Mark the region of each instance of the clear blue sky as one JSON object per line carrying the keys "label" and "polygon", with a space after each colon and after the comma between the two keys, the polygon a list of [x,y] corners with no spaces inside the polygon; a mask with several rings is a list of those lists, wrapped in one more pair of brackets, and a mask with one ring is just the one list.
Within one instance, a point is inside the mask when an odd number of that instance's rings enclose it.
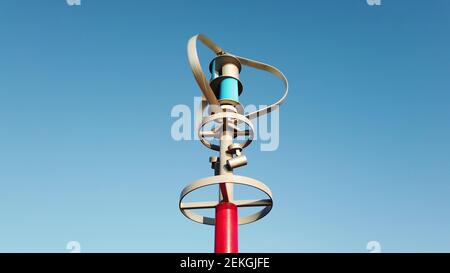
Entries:
{"label": "clear blue sky", "polygon": [[[274,152],[260,152],[258,141],[245,151],[250,164],[238,172],[264,181],[274,192],[275,206],[271,213],[261,221],[240,228],[240,251],[248,252],[366,252],[367,241],[380,241],[383,252],[410,251],[450,251],[450,0],[413,1],[383,0],[379,7],[368,6],[365,0],[339,1],[145,1],[113,1],[83,0],[78,7],[68,6],[65,0],[26,1],[6,0],[0,2],[0,251],[64,252],[67,241],[80,241],[83,251],[211,252],[213,248],[213,228],[191,222],[180,214],[177,204],[180,191],[188,183],[211,174],[207,157],[213,154],[197,141],[175,142],[170,135],[172,107],[177,104],[193,105],[193,97],[200,94],[187,63],[185,42],[195,33],[204,33],[232,52],[279,66],[290,80],[291,90],[287,102],[281,109],[280,148]],[[280,94],[278,82],[264,74],[250,73],[248,78],[243,71],[245,88],[242,103],[269,103]]]}

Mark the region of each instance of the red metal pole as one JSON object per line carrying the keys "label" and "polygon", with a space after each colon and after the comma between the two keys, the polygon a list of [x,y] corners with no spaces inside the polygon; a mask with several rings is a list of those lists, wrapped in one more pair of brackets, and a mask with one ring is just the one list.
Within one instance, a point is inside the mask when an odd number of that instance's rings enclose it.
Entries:
{"label": "red metal pole", "polygon": [[215,229],[215,253],[238,253],[238,218],[237,207],[235,204],[228,202],[222,202],[216,206],[216,213],[215,220],[216,218]]}

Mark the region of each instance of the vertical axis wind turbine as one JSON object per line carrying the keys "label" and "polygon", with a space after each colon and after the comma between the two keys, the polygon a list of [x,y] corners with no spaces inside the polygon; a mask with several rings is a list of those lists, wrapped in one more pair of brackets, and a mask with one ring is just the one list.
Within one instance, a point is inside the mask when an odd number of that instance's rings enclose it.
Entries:
{"label": "vertical axis wind turbine", "polygon": [[[199,139],[207,148],[219,152],[219,156],[210,156],[211,167],[214,171],[214,176],[203,178],[192,183],[185,187],[180,194],[179,207],[184,216],[196,222],[215,226],[215,253],[238,253],[238,225],[247,224],[259,220],[270,212],[273,205],[272,194],[269,188],[263,183],[252,178],[233,174],[233,170],[247,164],[247,158],[242,154],[242,150],[252,142],[254,134],[254,127],[251,120],[269,113],[274,110],[285,101],[288,91],[288,81],[281,71],[274,67],[267,64],[234,55],[225,51],[204,35],[200,34],[191,38],[188,43],[188,59],[195,78],[203,94],[202,111],[208,106],[208,116],[203,118],[198,130]],[[284,93],[280,99],[271,105],[245,115],[242,106],[239,101],[243,88],[239,75],[243,65],[269,72],[281,79],[284,85]],[[219,186],[219,201],[187,202],[182,202],[186,196],[197,189],[215,185]],[[207,81],[201,67],[197,52],[197,41],[200,41],[216,54],[209,66],[211,80]],[[248,200],[234,200],[233,188],[234,184],[239,184],[257,189],[266,195],[266,199]],[[238,207],[262,207],[258,212],[244,216],[238,216]],[[203,216],[195,211],[214,207],[216,213],[214,218]],[[207,126],[212,126],[212,130],[206,130]],[[220,144],[214,144],[214,138]],[[244,139],[236,141],[240,137]]]}

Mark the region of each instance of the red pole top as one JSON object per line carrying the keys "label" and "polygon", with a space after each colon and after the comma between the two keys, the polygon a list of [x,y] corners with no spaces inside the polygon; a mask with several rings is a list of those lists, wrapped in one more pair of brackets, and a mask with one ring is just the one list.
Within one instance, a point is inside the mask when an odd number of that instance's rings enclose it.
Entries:
{"label": "red pole top", "polygon": [[216,206],[215,227],[215,253],[238,253],[238,218],[237,207],[235,204],[228,202],[222,202]]}

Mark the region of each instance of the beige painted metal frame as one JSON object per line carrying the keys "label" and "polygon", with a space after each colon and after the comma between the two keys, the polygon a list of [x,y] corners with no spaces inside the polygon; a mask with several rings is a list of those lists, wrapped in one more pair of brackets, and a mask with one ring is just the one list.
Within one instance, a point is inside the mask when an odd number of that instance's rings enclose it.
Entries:
{"label": "beige painted metal frame", "polygon": [[246,216],[242,216],[238,218],[238,225],[247,224],[259,220],[269,213],[273,206],[272,193],[268,187],[263,183],[255,179],[243,176],[233,175],[219,175],[203,178],[190,184],[183,189],[180,195],[179,207],[182,213],[188,218],[196,222],[209,225],[215,225],[215,219],[210,217],[203,216],[192,211],[196,209],[202,209],[213,208],[220,202],[216,201],[196,202],[183,203],[183,200],[188,194],[200,188],[223,183],[240,184],[249,186],[257,189],[263,192],[267,195],[268,199],[250,200],[233,200],[234,204],[239,207],[258,207],[263,206],[264,208],[257,212]]}
{"label": "beige painted metal frame", "polygon": [[[198,180],[185,187],[180,194],[179,207],[184,216],[196,222],[209,225],[215,225],[215,218],[203,216],[194,211],[198,209],[215,208],[224,198],[221,191],[219,201],[193,202],[182,202],[189,193],[201,188],[213,185],[225,185],[226,199],[239,207],[263,207],[258,212],[238,218],[238,224],[247,224],[259,220],[269,213],[273,206],[272,192],[264,183],[252,178],[232,174],[234,167],[240,167],[247,163],[246,157],[241,155],[241,150],[246,147],[252,142],[254,134],[254,127],[251,120],[271,112],[284,102],[288,93],[288,81],[281,71],[271,65],[241,57],[226,52],[206,36],[200,34],[194,36],[189,40],[187,49],[189,62],[195,78],[204,96],[202,102],[202,110],[208,104],[221,110],[214,112],[210,108],[210,115],[202,120],[198,128],[198,134],[202,143],[210,149],[220,152],[220,157],[211,161],[215,167],[215,175]],[[227,105],[223,101],[219,102],[203,72],[197,53],[197,40],[200,41],[218,56],[228,55],[238,60],[239,70],[241,64],[271,73],[276,76],[283,82],[284,92],[281,98],[271,105],[245,115],[242,107],[239,103]],[[269,198],[254,200],[233,200],[233,187],[236,183],[255,188],[264,193]],[[215,122],[217,126],[210,131],[203,131],[204,126],[211,122]],[[220,146],[213,144],[205,138],[214,137],[220,139]],[[241,135],[247,137],[240,143],[233,143],[233,139]],[[242,123],[246,124],[250,130],[240,130],[237,125]],[[231,157],[234,151],[238,157]],[[236,160],[235,164],[230,164],[231,160]]]}

